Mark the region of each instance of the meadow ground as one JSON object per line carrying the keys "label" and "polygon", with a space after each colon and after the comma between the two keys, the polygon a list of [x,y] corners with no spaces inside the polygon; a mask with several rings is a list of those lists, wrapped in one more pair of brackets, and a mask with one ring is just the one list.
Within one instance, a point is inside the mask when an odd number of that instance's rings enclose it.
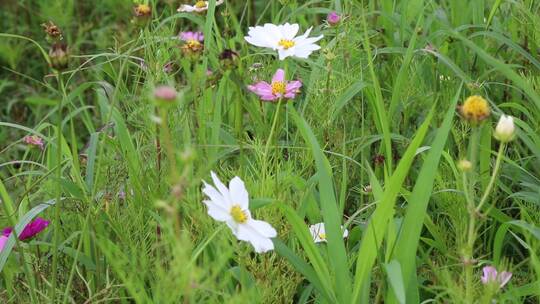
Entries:
{"label": "meadow ground", "polygon": [[278,0],[214,1],[130,0],[2,0],[0,6],[0,186],[0,302],[6,303],[540,303],[540,1],[530,0]]}

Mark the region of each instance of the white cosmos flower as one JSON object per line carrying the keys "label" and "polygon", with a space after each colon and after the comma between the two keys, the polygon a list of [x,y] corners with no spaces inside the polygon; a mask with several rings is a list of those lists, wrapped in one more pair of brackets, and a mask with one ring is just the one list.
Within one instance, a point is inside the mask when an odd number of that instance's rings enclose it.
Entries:
{"label": "white cosmos flower", "polygon": [[[199,13],[208,10],[209,2],[207,1],[197,1],[193,6],[185,4],[181,5],[177,10],[179,12],[197,12]],[[224,0],[217,0],[216,3],[216,7],[224,2]]]}
{"label": "white cosmos flower", "polygon": [[204,185],[203,192],[209,199],[202,202],[207,206],[209,215],[216,220],[227,224],[237,239],[251,243],[257,253],[263,253],[275,249],[271,238],[277,237],[277,231],[268,223],[263,221],[252,219],[249,207],[249,195],[242,180],[238,177],[234,177],[230,182],[228,188],[223,184],[213,171],[211,174],[215,187],[203,181]]}
{"label": "white cosmos flower", "polygon": [[[310,226],[309,229],[315,243],[323,242],[327,242],[327,238],[324,223],[321,222]],[[344,238],[348,237],[349,232],[347,232],[349,231],[342,226],[341,227],[342,231],[343,229],[343,236]]]}
{"label": "white cosmos flower", "polygon": [[255,46],[269,48],[273,50],[277,50],[279,55],[279,59],[282,60],[290,56],[302,58],[307,58],[314,51],[320,49],[321,47],[314,43],[323,38],[323,35],[307,38],[313,28],[309,28],[303,35],[296,36],[299,30],[299,25],[286,23],[282,25],[276,25],[268,23],[263,26],[249,27],[248,36],[244,37],[247,42]]}

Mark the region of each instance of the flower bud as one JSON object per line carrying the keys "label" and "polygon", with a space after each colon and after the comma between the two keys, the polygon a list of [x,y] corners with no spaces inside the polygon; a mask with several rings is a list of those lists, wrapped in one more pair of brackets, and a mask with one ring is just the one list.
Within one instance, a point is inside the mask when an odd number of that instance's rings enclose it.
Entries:
{"label": "flower bud", "polygon": [[233,50],[229,49],[225,49],[224,51],[220,53],[219,58],[220,62],[221,60],[222,66],[226,69],[231,69],[236,67],[237,65],[239,56],[238,53]]}
{"label": "flower bud", "polygon": [[511,141],[514,137],[515,133],[515,126],[513,121],[513,117],[509,116],[503,114],[500,118],[497,125],[494,133],[494,137],[498,140],[504,143]]}
{"label": "flower bud", "polygon": [[176,90],[172,87],[163,85],[164,86],[159,86],[155,88],[154,93],[154,97],[157,103],[161,105],[165,105],[172,104],[176,101],[177,95],[177,94]]}
{"label": "flower bud", "polygon": [[67,45],[63,43],[55,43],[51,48],[49,52],[49,54],[50,64],[52,68],[59,71],[63,70],[67,68],[69,63],[69,54],[67,49]]}
{"label": "flower bud", "polygon": [[458,162],[458,168],[463,172],[469,172],[472,168],[472,163],[469,161],[465,159],[463,159]]}
{"label": "flower bud", "polygon": [[334,26],[341,22],[341,16],[336,12],[330,12],[327,16],[327,22],[332,26]]}

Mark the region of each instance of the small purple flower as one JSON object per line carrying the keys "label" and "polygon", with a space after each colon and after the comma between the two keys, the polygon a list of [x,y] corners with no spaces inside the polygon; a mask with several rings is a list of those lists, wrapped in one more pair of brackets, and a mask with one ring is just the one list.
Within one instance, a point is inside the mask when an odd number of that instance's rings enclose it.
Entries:
{"label": "small purple flower", "polygon": [[2,251],[6,244],[9,238],[7,236],[3,235],[1,235],[0,238],[0,252]]}
{"label": "small purple flower", "polygon": [[39,147],[42,151],[44,148],[44,143],[43,139],[36,135],[27,135],[29,136],[25,136],[23,139],[24,142],[29,145]]}
{"label": "small purple flower", "polygon": [[[42,218],[39,217],[27,225],[26,226],[23,230],[19,237],[20,240],[25,240],[33,237],[45,229],[50,223],[50,221],[48,221]],[[13,229],[12,227],[8,227],[4,229],[3,228],[2,234],[3,236],[8,237],[12,233]]]}
{"label": "small purple flower", "polygon": [[285,71],[282,69],[278,69],[274,75],[271,83],[261,81],[252,85],[248,85],[248,89],[259,96],[263,101],[275,101],[281,98],[294,99],[299,92],[302,86],[302,82],[298,80],[292,81],[285,81]]}
{"label": "small purple flower", "polygon": [[180,32],[179,35],[180,40],[188,42],[193,41],[201,42],[204,41],[204,36],[202,32],[193,32],[189,31],[187,32]]}
{"label": "small purple flower", "polygon": [[499,274],[494,266],[485,266],[483,269],[483,275],[481,278],[482,283],[485,284],[498,283],[500,288],[504,286],[508,283],[512,276],[511,272],[504,271]]}
{"label": "small purple flower", "polygon": [[333,11],[334,12],[330,12],[327,16],[327,22],[331,25],[333,26],[338,24],[341,20],[341,17],[337,12]]}

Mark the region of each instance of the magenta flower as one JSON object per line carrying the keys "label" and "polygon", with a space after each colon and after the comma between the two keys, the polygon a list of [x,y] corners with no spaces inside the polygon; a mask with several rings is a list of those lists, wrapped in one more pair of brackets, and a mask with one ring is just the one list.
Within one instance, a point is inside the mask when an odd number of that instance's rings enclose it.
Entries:
{"label": "magenta flower", "polygon": [[499,274],[494,266],[485,266],[483,269],[483,275],[481,278],[482,283],[485,284],[498,283],[500,288],[504,286],[508,283],[512,276],[511,272],[504,271]]}
{"label": "magenta flower", "polygon": [[44,143],[43,139],[36,135],[28,135],[30,136],[25,136],[23,139],[24,142],[29,145],[38,147],[43,150],[44,148]]}
{"label": "magenta flower", "polygon": [[295,98],[296,94],[300,93],[300,89],[302,86],[302,82],[298,80],[292,81],[285,81],[285,71],[282,69],[278,69],[274,75],[270,84],[264,81],[259,82],[252,85],[248,85],[248,89],[259,96],[263,101],[275,101],[281,98],[291,99]]}
{"label": "magenta flower", "polygon": [[6,244],[9,238],[7,236],[1,235],[0,238],[0,252],[2,251]]}
{"label": "magenta flower", "polygon": [[[23,230],[19,237],[20,240],[25,240],[33,237],[45,229],[50,223],[50,221],[48,221],[42,218],[39,217],[27,225],[26,226]],[[12,227],[8,227],[4,229],[3,228],[2,234],[3,236],[8,237],[12,233],[13,229]]]}
{"label": "magenta flower", "polygon": [[191,41],[195,41],[200,42],[204,41],[204,36],[202,32],[193,32],[189,31],[187,32],[180,32],[179,34],[179,38],[184,41],[188,42]]}
{"label": "magenta flower", "polygon": [[334,25],[338,24],[341,20],[341,16],[336,12],[330,12],[327,16],[327,21],[330,25]]}

